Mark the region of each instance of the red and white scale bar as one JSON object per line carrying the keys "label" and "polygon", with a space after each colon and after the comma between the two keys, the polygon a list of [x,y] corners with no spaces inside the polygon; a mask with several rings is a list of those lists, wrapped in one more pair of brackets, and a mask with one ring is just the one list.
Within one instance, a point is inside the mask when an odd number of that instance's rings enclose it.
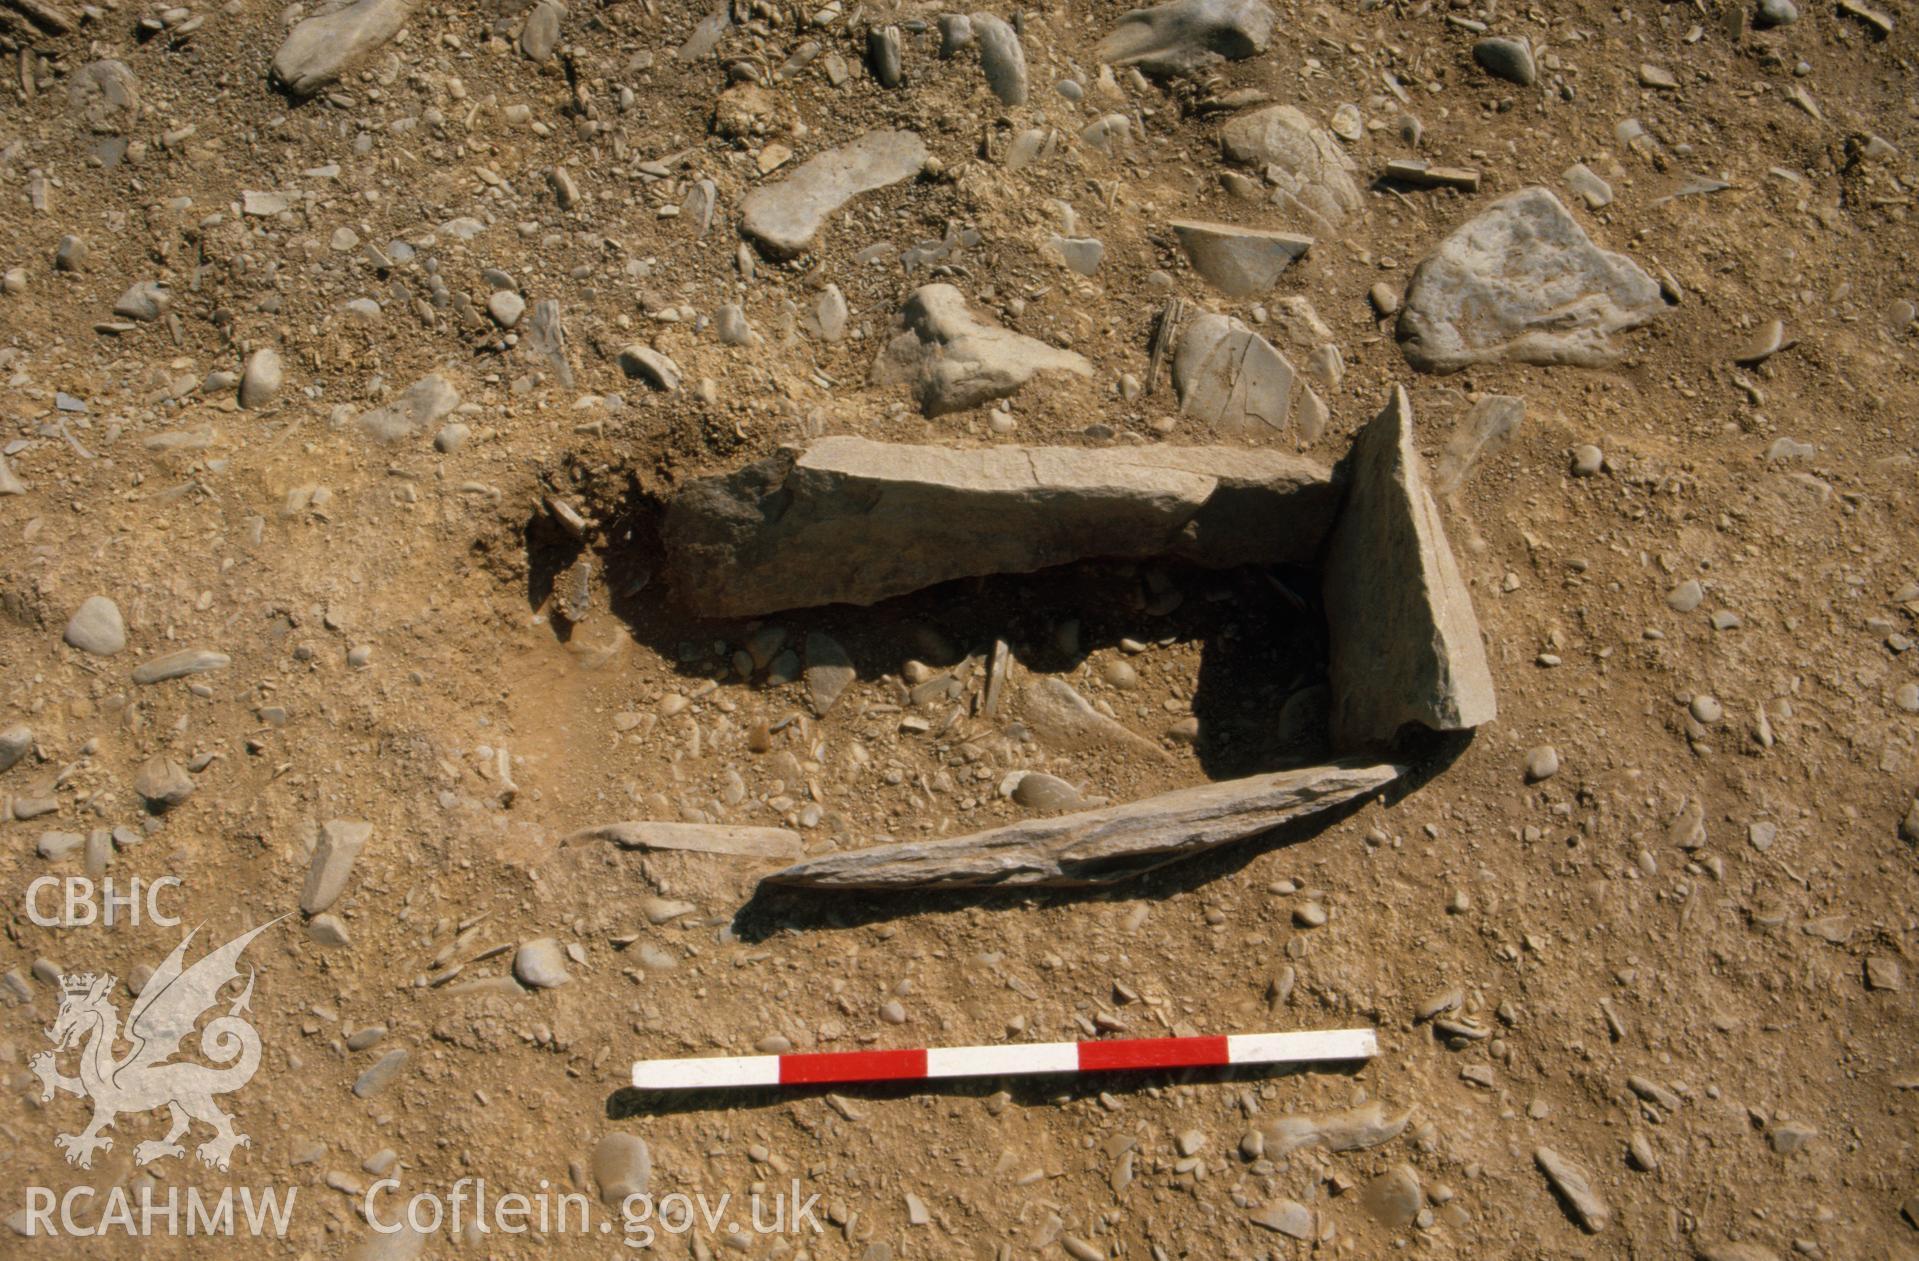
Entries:
{"label": "red and white scale bar", "polygon": [[961,1047],[650,1060],[634,1063],[631,1083],[638,1089],[665,1090],[1028,1075],[1116,1070],[1314,1062],[1368,1059],[1378,1054],[1375,1029],[1336,1030]]}

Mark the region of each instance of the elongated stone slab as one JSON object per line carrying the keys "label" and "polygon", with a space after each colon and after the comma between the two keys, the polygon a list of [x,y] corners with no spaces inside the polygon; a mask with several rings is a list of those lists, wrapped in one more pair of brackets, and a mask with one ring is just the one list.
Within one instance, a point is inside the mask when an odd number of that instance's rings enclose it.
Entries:
{"label": "elongated stone slab", "polygon": [[799,834],[785,829],[652,821],[625,821],[591,827],[574,833],[566,839],[568,844],[597,840],[611,841],[627,849],[672,850],[789,860],[800,854],[801,844]]}
{"label": "elongated stone slab", "polygon": [[783,259],[805,252],[826,220],[853,197],[915,176],[925,163],[927,152],[918,134],[906,131],[874,131],[845,146],[822,153],[802,164],[787,180],[753,189],[742,201],[742,231],[770,256]]}
{"label": "elongated stone slab", "polygon": [[334,81],[393,38],[404,25],[414,8],[414,0],[358,0],[326,6],[295,26],[273,58],[272,78],[296,97],[310,96]]}
{"label": "elongated stone slab", "polygon": [[1338,763],[1220,782],[1163,794],[1124,805],[1030,821],[960,837],[884,845],[809,860],[766,876],[763,883],[840,889],[961,888],[1046,886],[1073,887],[1110,884],[1379,791],[1403,772],[1391,764]]}
{"label": "elongated stone slab", "polygon": [[949,449],[833,436],[746,467],[733,474],[691,482],[670,502],[661,527],[670,573],[686,607],[703,616],[749,615],[835,603],[868,605],[955,578],[1030,572],[1086,558],[1140,559],[1168,555],[1211,567],[1316,560],[1338,506],[1339,490],[1327,468],[1282,452],[1219,447]]}
{"label": "elongated stone slab", "polygon": [[1333,695],[1332,727],[1335,749],[1352,750],[1386,744],[1409,722],[1437,730],[1467,729],[1493,720],[1498,707],[1472,602],[1453,556],[1413,438],[1413,416],[1404,388],[1395,387],[1385,409],[1360,432],[1349,460],[1350,487],[1328,550],[1322,580],[1330,644],[1329,676]]}
{"label": "elongated stone slab", "polygon": [[204,649],[182,649],[153,658],[136,667],[132,673],[133,680],[144,686],[196,674],[223,669],[230,665],[230,657],[226,654]]}

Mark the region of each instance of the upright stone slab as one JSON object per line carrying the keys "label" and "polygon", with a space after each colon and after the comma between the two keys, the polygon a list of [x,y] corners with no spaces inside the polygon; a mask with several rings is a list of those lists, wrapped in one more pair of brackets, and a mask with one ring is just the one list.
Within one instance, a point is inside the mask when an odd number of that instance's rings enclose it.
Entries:
{"label": "upright stone slab", "polygon": [[1170,555],[1210,566],[1315,561],[1340,497],[1327,468],[1277,451],[1218,447],[948,449],[833,436],[723,476],[690,482],[669,505],[661,530],[674,585],[689,608],[704,616],[741,616],[834,603],[866,605],[956,578],[1033,571],[1092,557],[1136,559]]}
{"label": "upright stone slab", "polygon": [[1493,686],[1471,600],[1455,562],[1413,438],[1413,417],[1404,389],[1396,387],[1384,410],[1361,431],[1349,459],[1347,496],[1328,548],[1322,582],[1329,636],[1334,748],[1348,751],[1388,744],[1408,722],[1439,730],[1469,729],[1497,716]]}
{"label": "upright stone slab", "polygon": [[1313,238],[1299,234],[1192,220],[1173,220],[1170,225],[1196,272],[1226,295],[1237,297],[1253,296],[1269,291],[1284,271],[1313,245]]}
{"label": "upright stone slab", "polygon": [[1401,350],[1415,369],[1448,373],[1474,364],[1509,362],[1598,366],[1616,361],[1625,353],[1613,335],[1648,323],[1666,309],[1658,285],[1631,258],[1599,249],[1552,192],[1535,186],[1502,199],[1449,235],[1414,272],[1395,331]]}

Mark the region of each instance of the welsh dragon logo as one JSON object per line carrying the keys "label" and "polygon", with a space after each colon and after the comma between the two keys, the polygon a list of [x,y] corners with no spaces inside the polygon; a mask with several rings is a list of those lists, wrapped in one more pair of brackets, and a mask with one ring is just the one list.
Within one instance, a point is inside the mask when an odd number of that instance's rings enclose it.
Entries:
{"label": "welsh dragon logo", "polygon": [[[130,1012],[124,1035],[132,1050],[117,1060],[114,1047],[120,1039],[119,1014],[110,997],[117,979],[111,975],[71,974],[62,977],[63,998],[55,1024],[46,1033],[55,1050],[34,1055],[28,1065],[41,1082],[45,1102],[61,1091],[92,1100],[95,1112],[84,1131],[55,1138],[70,1164],[90,1169],[95,1150],[111,1150],[113,1139],[100,1134],[121,1114],[168,1108],[172,1120],[164,1140],[139,1142],[133,1151],[138,1165],[164,1157],[185,1155],[179,1140],[194,1120],[212,1128],[214,1135],[195,1149],[204,1164],[226,1172],[233,1150],[251,1142],[214,1103],[214,1096],[238,1090],[252,1078],[261,1060],[261,1044],[256,1030],[240,1015],[248,1010],[254,978],[249,968],[244,988],[224,1014],[208,1022],[199,1035],[201,1052],[219,1068],[188,1062],[168,1062],[195,1028],[200,1016],[215,1006],[221,989],[239,977],[237,963],[246,946],[277,919],[237,938],[184,968],[185,951],[199,929],[189,932],[143,987]],[[59,1074],[55,1056],[83,1043],[77,1078]]]}

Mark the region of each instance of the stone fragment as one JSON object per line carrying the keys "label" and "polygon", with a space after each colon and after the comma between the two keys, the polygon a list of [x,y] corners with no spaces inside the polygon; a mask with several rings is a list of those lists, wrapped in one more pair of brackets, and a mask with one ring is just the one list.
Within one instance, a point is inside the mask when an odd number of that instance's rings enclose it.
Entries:
{"label": "stone fragment", "polygon": [[592,1177],[599,1184],[602,1202],[609,1208],[618,1208],[631,1196],[648,1194],[652,1162],[647,1144],[638,1136],[616,1131],[603,1137],[595,1146],[591,1160]]}
{"label": "stone fragment", "polygon": [[1297,1240],[1305,1241],[1316,1238],[1315,1218],[1311,1209],[1295,1200],[1283,1197],[1274,1200],[1249,1214],[1249,1221],[1264,1228]]}
{"label": "stone fragment", "polygon": [[140,282],[129,287],[117,299],[113,309],[114,313],[124,318],[144,322],[150,322],[158,319],[167,312],[171,303],[171,296],[162,284],[155,282]]}
{"label": "stone fragment", "polygon": [[270,347],[262,347],[251,354],[246,362],[239,385],[238,400],[241,408],[256,409],[264,405],[276,395],[282,386],[283,374],[281,358],[277,351]]}
{"label": "stone fragment", "polygon": [[114,601],[102,594],[88,597],[71,616],[63,633],[63,639],[70,646],[95,656],[113,656],[126,647],[126,631],[121,613]]}
{"label": "stone fragment", "polygon": [[141,99],[137,77],[127,64],[115,59],[103,59],[84,64],[72,77],[68,86],[69,107],[90,130],[99,134],[119,134],[128,131],[140,115]]}
{"label": "stone fragment", "polygon": [[1420,1179],[1412,1167],[1402,1162],[1393,1166],[1367,1183],[1362,1192],[1362,1202],[1369,1213],[1390,1230],[1403,1230],[1411,1227],[1424,1203]]}
{"label": "stone fragment", "polygon": [[1104,749],[1122,749],[1135,756],[1165,761],[1166,755],[1159,747],[1099,711],[1064,679],[1049,677],[1033,681],[1021,694],[1024,717],[1042,744],[1055,751],[1086,752]]}
{"label": "stone fragment", "polygon": [[1490,37],[1478,41],[1473,47],[1473,56],[1476,63],[1490,75],[1520,86],[1533,86],[1537,79],[1535,60],[1528,44],[1525,40],[1499,37]]}
{"label": "stone fragment", "polygon": [[682,374],[677,364],[669,357],[656,349],[635,343],[625,347],[618,353],[618,362],[623,372],[629,377],[643,380],[655,389],[668,393],[676,392],[682,384]]}
{"label": "stone fragment", "polygon": [[1196,272],[1224,294],[1234,297],[1254,296],[1270,290],[1281,274],[1313,245],[1313,238],[1299,234],[1190,220],[1174,220],[1170,225]]}
{"label": "stone fragment", "polygon": [[516,951],[512,965],[515,978],[528,987],[535,989],[558,988],[572,979],[566,965],[566,955],[559,942],[555,938],[547,937],[524,942]]}
{"label": "stone fragment", "polygon": [[411,16],[415,0],[338,0],[324,5],[294,27],[273,58],[271,73],[274,80],[295,97],[309,97],[353,68],[392,39]]}
{"label": "stone fragment", "polygon": [[1334,748],[1353,749],[1389,742],[1407,722],[1442,731],[1476,727],[1496,717],[1495,695],[1477,620],[1426,481],[1424,463],[1413,443],[1413,417],[1404,389],[1396,386],[1385,408],[1359,435],[1349,458],[1350,486],[1326,555],[1322,581],[1330,643]]}
{"label": "stone fragment", "polygon": [[876,385],[911,385],[925,415],[938,416],[1012,395],[1036,375],[1062,372],[1088,377],[1093,369],[1084,357],[1011,331],[972,312],[958,288],[945,283],[922,286],[911,295],[900,313],[897,332],[876,361],[871,377]]}
{"label": "stone fragment", "polygon": [[379,1093],[392,1083],[409,1058],[409,1053],[403,1049],[393,1049],[361,1074],[352,1088],[353,1095],[360,1098],[367,1098]]}
{"label": "stone fragment", "polygon": [[1098,810],[1029,821],[966,836],[876,846],[809,860],[767,876],[765,883],[839,889],[960,888],[1027,886],[1071,887],[1110,884],[1376,792],[1398,776],[1401,768],[1392,765],[1332,764],[1203,785]]}
{"label": "stone fragment", "polygon": [[397,397],[382,406],[362,413],[357,420],[360,426],[379,441],[393,442],[421,434],[460,404],[459,392],[445,378],[437,374],[431,374],[416,381]]}
{"label": "stone fragment", "polygon": [[1353,177],[1356,166],[1330,131],[1315,125],[1304,113],[1290,105],[1273,105],[1235,116],[1226,122],[1220,132],[1221,147],[1228,161],[1259,167],[1275,189],[1272,199],[1303,227],[1320,237],[1336,237],[1345,218],[1358,210],[1363,202]]}
{"label": "stone fragment", "polygon": [[1594,1188],[1585,1170],[1550,1148],[1543,1146],[1534,1149],[1535,1161],[1553,1189],[1582,1228],[1593,1235],[1604,1231],[1610,1223],[1612,1214],[1610,1207]]}
{"label": "stone fragment", "polygon": [[1314,563],[1340,494],[1327,469],[1294,456],[1267,450],[1215,447],[957,449],[878,443],[855,437],[832,437],[783,452],[729,475],[692,481],[669,503],[661,530],[669,567],[687,607],[704,616],[740,616],[833,603],[866,605],[956,578],[1030,572],[1090,557],[1141,559],[1167,554],[1214,568],[1250,563]]}
{"label": "stone fragment", "polygon": [[8,770],[21,761],[33,747],[33,735],[31,729],[23,724],[14,724],[0,730],[0,773]]}
{"label": "stone fragment", "polygon": [[996,16],[981,11],[970,15],[971,28],[979,49],[982,68],[989,87],[1002,104],[1012,106],[1024,104],[1028,96],[1028,78],[1025,56],[1018,34],[1011,25]]}
{"label": "stone fragment", "polygon": [[336,819],[326,821],[322,826],[320,840],[314,851],[300,900],[301,910],[309,916],[328,910],[343,893],[352,868],[373,830],[370,822]]}
{"label": "stone fragment", "polygon": [[1322,400],[1299,376],[1290,361],[1262,337],[1235,318],[1207,312],[1190,319],[1182,333],[1173,359],[1172,376],[1182,412],[1235,437],[1268,437],[1295,432],[1305,441],[1315,441],[1323,430],[1327,410]]}
{"label": "stone fragment", "polygon": [[686,851],[759,858],[790,859],[799,855],[801,844],[799,835],[786,829],[652,821],[627,821],[588,827],[566,837],[567,845],[595,841],[611,841],[626,849]]}
{"label": "stone fragment", "polygon": [[1414,272],[1396,328],[1400,348],[1414,368],[1447,373],[1473,364],[1510,362],[1601,366],[1623,356],[1612,335],[1648,323],[1665,309],[1658,285],[1638,265],[1622,255],[1600,250],[1550,191],[1535,186],[1502,199],[1448,236]]}
{"label": "stone fragment", "polygon": [[772,258],[789,258],[806,251],[825,221],[855,196],[900,182],[917,174],[926,161],[926,149],[918,134],[906,131],[873,131],[842,147],[828,151],[805,162],[787,180],[755,188],[742,200],[742,231]]}
{"label": "stone fragment", "polygon": [[1451,494],[1459,488],[1478,460],[1506,443],[1522,424],[1525,412],[1524,400],[1515,396],[1487,394],[1474,403],[1441,453],[1434,480],[1434,491],[1441,496]]}
{"label": "stone fragment", "polygon": [[193,794],[195,786],[185,767],[172,758],[156,755],[143,764],[133,780],[133,787],[153,813],[161,813],[183,803]]}
{"label": "stone fragment", "polygon": [[1167,3],[1125,13],[1116,28],[1094,49],[1097,60],[1116,67],[1137,66],[1142,72],[1157,76],[1193,76],[1222,61],[1250,58],[1268,48],[1276,18],[1273,10],[1262,0],[1171,0]]}
{"label": "stone fragment", "polygon": [[847,687],[854,681],[856,674],[852,661],[838,641],[823,632],[813,631],[806,636],[804,680],[810,700],[816,714],[823,716],[835,706]]}
{"label": "stone fragment", "polygon": [[1396,1137],[1405,1130],[1412,1116],[1411,1108],[1390,1115],[1380,1101],[1374,1101],[1349,1110],[1317,1114],[1287,1114],[1261,1126],[1264,1156],[1275,1160],[1302,1149],[1321,1148],[1331,1153],[1367,1149],[1381,1145]]}
{"label": "stone fragment", "polygon": [[88,254],[88,247],[83,238],[73,234],[67,234],[62,236],[56,247],[54,262],[55,270],[63,272],[78,272],[84,268]]}
{"label": "stone fragment", "polygon": [[178,678],[227,668],[232,663],[226,654],[204,649],[182,649],[149,660],[136,667],[132,674],[134,683],[149,685]]}
{"label": "stone fragment", "polygon": [[568,12],[566,6],[558,0],[539,0],[528,16],[521,32],[520,47],[525,56],[539,64],[550,61],[559,42],[562,24]]}

